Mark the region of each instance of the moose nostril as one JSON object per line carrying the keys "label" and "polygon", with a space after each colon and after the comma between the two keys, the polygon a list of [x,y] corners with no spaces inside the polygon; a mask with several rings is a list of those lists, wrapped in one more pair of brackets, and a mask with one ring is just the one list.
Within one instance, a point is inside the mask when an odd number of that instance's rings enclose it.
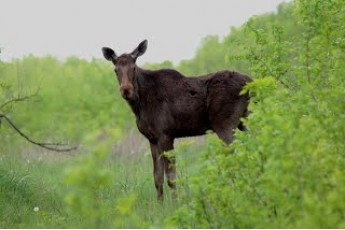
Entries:
{"label": "moose nostril", "polygon": [[121,91],[122,96],[125,98],[131,97],[133,90],[132,92],[132,87],[128,86],[124,87],[121,87],[120,91]]}
{"label": "moose nostril", "polygon": [[129,94],[129,90],[128,89],[124,89],[123,91],[122,89],[122,93],[125,95],[128,95]]}

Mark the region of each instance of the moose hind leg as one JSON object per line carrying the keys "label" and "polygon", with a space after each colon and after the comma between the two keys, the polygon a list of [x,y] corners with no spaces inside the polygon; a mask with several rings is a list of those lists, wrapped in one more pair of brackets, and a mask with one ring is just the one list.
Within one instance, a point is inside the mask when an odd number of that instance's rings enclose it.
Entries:
{"label": "moose hind leg", "polygon": [[237,104],[233,109],[232,113],[229,118],[224,119],[220,118],[216,118],[213,126],[213,130],[217,135],[224,143],[228,145],[231,144],[234,139],[234,131],[236,128],[240,128],[244,129],[244,127],[240,119],[244,116],[242,111],[246,109],[244,107],[243,109],[243,104]]}
{"label": "moose hind leg", "polygon": [[228,128],[221,129],[223,128],[217,129],[214,130],[219,138],[226,144],[228,145],[232,143],[234,134],[233,134],[234,132],[232,128],[230,127],[226,127]]}
{"label": "moose hind leg", "polygon": [[230,107],[220,108],[217,112],[213,112],[211,120],[213,129],[221,140],[223,140],[227,145],[231,144],[234,138],[234,129],[238,128],[243,129],[245,128],[241,122],[241,117],[245,117],[247,109],[247,99],[243,97],[239,99],[238,100],[238,101],[231,106]]}

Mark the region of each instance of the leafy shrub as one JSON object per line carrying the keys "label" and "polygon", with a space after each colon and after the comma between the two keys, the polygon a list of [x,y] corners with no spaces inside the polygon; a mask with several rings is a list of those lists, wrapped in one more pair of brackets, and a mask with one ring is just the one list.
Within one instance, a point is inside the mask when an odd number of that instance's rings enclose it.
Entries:
{"label": "leafy shrub", "polygon": [[[344,13],[344,5],[339,1],[307,1],[301,0],[295,2],[294,9],[303,32],[285,43],[281,41],[284,32],[283,28],[273,25],[267,28],[254,27],[251,20],[245,29],[248,33],[248,39],[256,42],[249,46],[242,57],[248,58],[251,75],[257,79],[252,83],[248,84],[245,90],[252,96],[249,108],[252,113],[245,122],[249,129],[246,133],[236,132],[236,139],[230,147],[225,146],[218,140],[211,137],[202,159],[203,170],[192,181],[193,194],[191,200],[180,209],[172,219],[181,227],[192,228],[344,228],[345,203],[343,197],[345,189],[344,159],[345,139],[345,102],[345,85],[342,77],[344,70],[344,59],[339,59],[344,53],[344,47],[339,44],[345,34],[345,30],[336,31],[334,27],[345,28],[338,20],[339,15],[332,17],[337,6]],[[288,46],[294,43],[294,48]]]}

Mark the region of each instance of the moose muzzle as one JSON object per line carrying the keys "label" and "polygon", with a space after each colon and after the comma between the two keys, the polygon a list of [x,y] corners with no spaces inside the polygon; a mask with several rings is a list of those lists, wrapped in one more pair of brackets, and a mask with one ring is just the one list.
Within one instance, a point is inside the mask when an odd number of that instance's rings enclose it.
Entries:
{"label": "moose muzzle", "polygon": [[132,99],[133,97],[134,92],[133,89],[133,85],[131,84],[124,84],[126,85],[121,85],[120,87],[120,91],[123,98],[127,100]]}

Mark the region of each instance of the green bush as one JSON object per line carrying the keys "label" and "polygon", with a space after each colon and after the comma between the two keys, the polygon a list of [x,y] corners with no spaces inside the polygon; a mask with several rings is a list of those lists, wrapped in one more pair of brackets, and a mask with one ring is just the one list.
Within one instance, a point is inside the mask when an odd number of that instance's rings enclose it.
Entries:
{"label": "green bush", "polygon": [[245,123],[249,129],[247,133],[236,132],[236,140],[229,148],[212,137],[202,159],[203,170],[192,180],[193,198],[179,210],[172,219],[181,227],[194,228],[345,228],[345,203],[343,197],[345,189],[344,159],[345,139],[345,84],[342,76],[345,70],[344,58],[340,58],[344,53],[343,39],[345,35],[345,30],[335,30],[344,27],[335,11],[344,12],[344,4],[339,1],[307,1],[301,0],[294,3],[294,11],[303,31],[300,36],[292,37],[290,41],[282,42],[284,28],[273,25],[267,28],[253,27],[253,21],[249,21],[245,29],[248,33],[248,40],[254,39],[255,43],[247,47],[243,57],[248,58],[251,75],[257,79],[244,89],[252,96],[249,108],[251,113]]}

